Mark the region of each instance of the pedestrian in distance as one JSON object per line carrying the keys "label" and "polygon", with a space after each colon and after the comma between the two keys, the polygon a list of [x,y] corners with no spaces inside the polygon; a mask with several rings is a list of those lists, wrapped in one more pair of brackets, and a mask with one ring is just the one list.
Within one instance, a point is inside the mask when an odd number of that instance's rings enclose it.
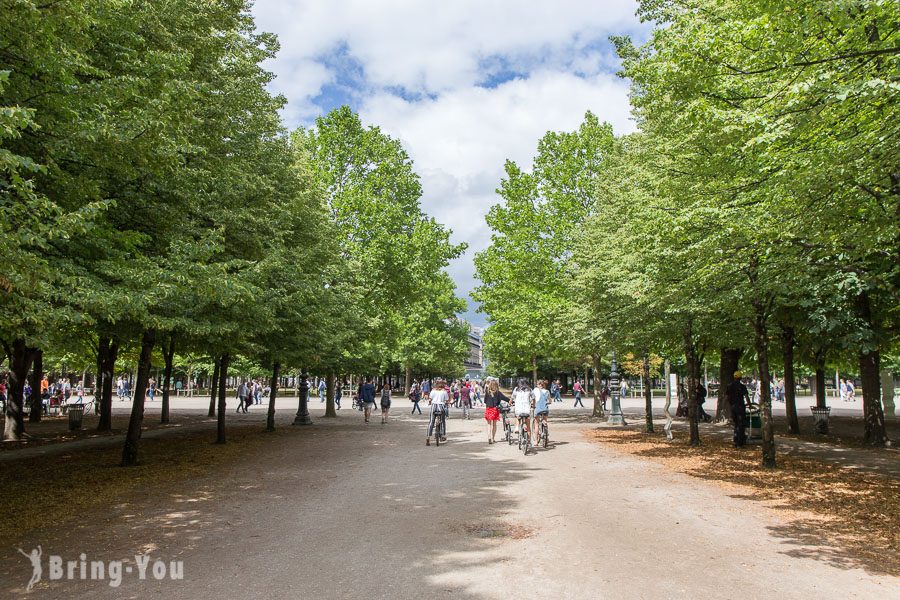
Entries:
{"label": "pedestrian in distance", "polygon": [[359,392],[359,400],[363,403],[365,423],[369,423],[371,413],[375,407],[375,388],[372,382],[372,377],[366,377],[365,382],[360,385]]}
{"label": "pedestrian in distance", "polygon": [[239,385],[237,391],[237,397],[239,401],[236,411],[236,413],[247,413],[247,406],[249,405],[250,397],[249,387],[248,387],[247,383],[242,381]]}
{"label": "pedestrian in distance", "polygon": [[470,417],[469,413],[472,407],[472,393],[470,385],[467,380],[460,388],[459,393],[461,406],[463,410],[464,418],[469,419]]}
{"label": "pedestrian in distance", "polygon": [[583,389],[580,381],[576,380],[574,385],[573,390],[575,397],[575,401],[574,408],[579,406],[584,407],[582,400]]}
{"label": "pedestrian in distance", "polygon": [[341,410],[342,386],[342,382],[338,381],[335,387],[335,394],[334,399],[336,410]]}
{"label": "pedestrian in distance", "polygon": [[734,430],[733,438],[734,448],[743,447],[746,443],[746,431],[747,409],[750,403],[750,397],[748,389],[741,380],[742,374],[739,370],[734,372],[734,380],[727,388],[726,394],[731,410],[731,414]]}
{"label": "pedestrian in distance", "polygon": [[387,422],[391,405],[391,387],[389,383],[385,382],[382,389],[381,396],[381,415],[382,413],[381,423],[384,424]]}
{"label": "pedestrian in distance", "polygon": [[709,414],[705,412],[703,406],[707,398],[708,393],[706,387],[699,381],[695,392],[696,396],[697,410],[697,416],[699,420],[707,423],[712,420]]}
{"label": "pedestrian in distance", "polygon": [[412,403],[412,409],[411,414],[415,414],[416,410],[421,416],[422,412],[419,403],[421,400],[421,392],[419,384],[417,382],[413,382],[412,386],[410,387],[409,398]]}

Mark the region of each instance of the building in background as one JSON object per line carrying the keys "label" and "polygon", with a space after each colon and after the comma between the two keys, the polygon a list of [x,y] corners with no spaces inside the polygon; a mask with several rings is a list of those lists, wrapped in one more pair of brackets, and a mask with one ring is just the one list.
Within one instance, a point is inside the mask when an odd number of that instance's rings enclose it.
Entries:
{"label": "building in background", "polygon": [[470,379],[480,379],[484,377],[486,365],[485,365],[483,349],[483,338],[484,328],[476,327],[470,325],[468,337],[468,355],[464,362],[466,374]]}

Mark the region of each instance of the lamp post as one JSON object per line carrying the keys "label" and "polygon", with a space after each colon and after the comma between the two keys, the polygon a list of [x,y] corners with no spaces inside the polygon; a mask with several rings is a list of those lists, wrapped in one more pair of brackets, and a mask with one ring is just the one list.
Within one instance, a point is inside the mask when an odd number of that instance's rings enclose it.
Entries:
{"label": "lamp post", "polygon": [[610,415],[607,422],[610,425],[625,425],[626,423],[620,405],[620,384],[616,354],[613,350],[611,365],[611,370],[609,380],[609,384],[611,389],[612,401],[612,407]]}
{"label": "lamp post", "polygon": [[311,425],[313,424],[308,411],[308,397],[309,391],[308,374],[302,372],[300,376],[298,410],[292,425]]}

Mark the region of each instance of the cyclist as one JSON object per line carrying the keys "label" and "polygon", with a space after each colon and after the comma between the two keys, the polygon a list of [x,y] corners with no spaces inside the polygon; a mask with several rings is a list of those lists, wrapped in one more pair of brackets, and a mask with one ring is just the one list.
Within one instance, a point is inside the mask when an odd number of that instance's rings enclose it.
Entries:
{"label": "cyclist", "polygon": [[445,387],[445,382],[441,379],[435,380],[435,388],[431,391],[429,402],[431,406],[429,423],[427,431],[426,446],[430,446],[430,440],[435,423],[435,418],[438,411],[444,413],[446,423],[446,417],[448,410],[447,406],[449,402],[449,397]]}
{"label": "cyclist", "polygon": [[517,429],[524,425],[525,435],[530,436],[530,425],[532,402],[532,391],[528,385],[526,380],[523,378],[518,381],[517,386],[513,393],[513,399]]}
{"label": "cyclist", "polygon": [[540,431],[539,425],[539,421],[543,421],[546,426],[549,413],[549,402],[550,394],[547,388],[547,383],[545,380],[537,381],[537,387],[533,390],[534,408],[534,413],[533,426],[535,445],[539,441],[537,437]]}

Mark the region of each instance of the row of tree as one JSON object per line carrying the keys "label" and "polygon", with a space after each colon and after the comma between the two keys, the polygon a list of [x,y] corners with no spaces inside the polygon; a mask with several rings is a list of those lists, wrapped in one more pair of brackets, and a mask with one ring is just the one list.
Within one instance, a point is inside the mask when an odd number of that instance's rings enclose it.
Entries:
{"label": "row of tree", "polygon": [[[590,113],[577,133],[548,133],[540,142],[531,173],[509,162],[500,191],[503,201],[487,216],[494,233],[492,244],[475,261],[482,284],[476,293],[492,323],[484,339],[492,364],[516,371],[587,359],[601,372],[600,361],[612,349],[646,357],[653,353],[683,357],[689,390],[696,388],[705,355],[718,354],[721,389],[728,385],[742,355],[754,360],[761,384],[764,466],[776,466],[769,386],[775,361],[784,375],[789,429],[798,432],[793,365],[802,360],[815,369],[820,406],[824,406],[825,366],[851,364],[861,378],[866,442],[879,447],[886,443],[880,372],[894,367],[898,351],[898,292],[900,288],[900,87],[899,5],[891,2],[816,2],[796,8],[762,0],[641,1],[639,16],[657,25],[648,42],[638,48],[626,37],[612,39],[623,61],[622,75],[631,80],[633,112],[640,131],[617,138]],[[688,394],[692,444],[699,443],[694,394]],[[885,394],[893,412],[893,379],[885,376]]]}
{"label": "row of tree", "polygon": [[[29,369],[39,379],[45,354],[52,364],[91,351],[99,377],[101,431],[111,428],[112,387],[119,357],[128,353],[137,363],[135,398],[123,456],[125,466],[137,462],[145,393],[154,356],[163,363],[163,421],[169,419],[169,389],[176,352],[213,357],[219,424],[218,440],[224,443],[225,381],[236,356],[266,366],[273,374],[268,426],[274,424],[274,400],[281,369],[288,366],[334,377],[335,373],[454,369],[465,355],[465,326],[454,317],[464,307],[443,267],[465,249],[450,242],[448,230],[423,213],[419,202],[422,191],[411,161],[400,144],[343,107],[318,120],[313,128],[287,132],[278,115],[286,100],[267,91],[272,75],[260,65],[277,53],[276,37],[256,31],[247,2],[81,0],[41,3],[24,0],[0,0],[0,245],[0,337],[10,364],[5,439],[19,439],[24,433],[22,390]],[[40,399],[35,392],[29,418],[40,419]]]}

